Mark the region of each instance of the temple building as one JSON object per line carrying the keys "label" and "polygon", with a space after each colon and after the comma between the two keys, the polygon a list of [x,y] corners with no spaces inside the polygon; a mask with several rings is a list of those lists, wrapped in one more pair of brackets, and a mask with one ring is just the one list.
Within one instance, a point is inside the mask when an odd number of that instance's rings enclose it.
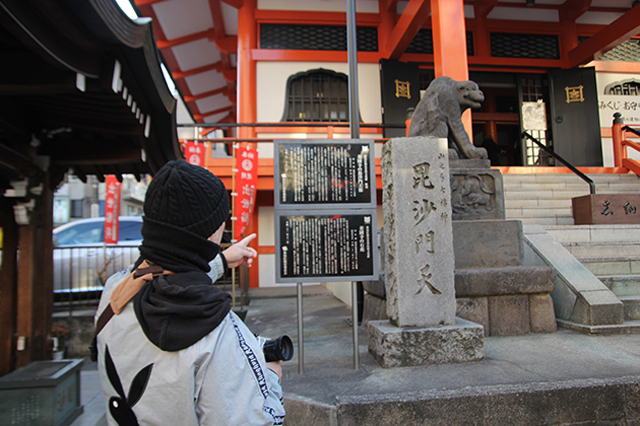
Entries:
{"label": "temple building", "polygon": [[[479,147],[490,137],[498,144],[493,166],[505,173],[546,173],[568,170],[521,133],[526,132],[575,166],[593,173],[629,172],[615,167],[611,130],[615,112],[621,113],[626,124],[640,124],[640,108],[638,101],[640,38],[640,9],[633,0],[356,0],[357,70],[361,138],[375,139],[377,154],[386,138],[405,135],[404,122],[431,81],[440,75],[477,82],[486,97],[481,109],[462,116],[471,139]],[[273,139],[349,138],[347,38],[345,0],[303,1],[283,0],[135,0],[141,14],[152,18],[157,42],[195,123],[204,126],[179,129],[181,140],[207,142],[207,167],[232,186],[231,142],[256,144],[259,164],[255,208],[247,232],[258,231],[259,266],[251,269],[250,286],[274,286],[273,184]]]}

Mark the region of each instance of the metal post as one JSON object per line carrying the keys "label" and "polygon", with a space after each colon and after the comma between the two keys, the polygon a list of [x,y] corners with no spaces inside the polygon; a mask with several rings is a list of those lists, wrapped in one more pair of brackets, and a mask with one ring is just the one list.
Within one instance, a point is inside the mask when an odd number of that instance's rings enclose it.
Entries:
{"label": "metal post", "polygon": [[[349,76],[348,80],[349,92],[349,107],[350,127],[351,139],[360,139],[359,107],[358,94],[357,55],[356,21],[355,0],[347,0],[347,42],[348,58]],[[358,306],[357,283],[352,281],[352,315],[353,337],[353,351],[354,369],[359,369],[358,329]]]}
{"label": "metal post", "polygon": [[298,325],[298,373],[303,375],[304,371],[304,353],[303,330],[303,287],[300,281],[297,285],[297,303]]}
{"label": "metal post", "polygon": [[357,286],[357,282],[351,282],[352,288],[352,316],[353,338],[353,353],[354,369],[357,370],[359,369],[359,356],[358,333],[358,302],[357,304],[358,297]]}
{"label": "metal post", "polygon": [[355,0],[347,0],[347,44],[348,56],[349,76],[348,80],[349,92],[349,108],[351,139],[358,139],[360,135],[359,110],[358,93],[357,55],[356,23]]}

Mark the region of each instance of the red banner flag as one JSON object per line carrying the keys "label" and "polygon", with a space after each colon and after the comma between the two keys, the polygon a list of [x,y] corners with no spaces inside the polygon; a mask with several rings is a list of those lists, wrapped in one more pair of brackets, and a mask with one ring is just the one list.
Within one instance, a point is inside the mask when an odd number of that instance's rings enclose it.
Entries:
{"label": "red banner flag", "polygon": [[200,166],[205,167],[205,144],[201,143],[191,142],[186,142],[184,145],[184,155],[187,162],[191,164]]}
{"label": "red banner flag", "polygon": [[256,149],[242,146],[236,150],[236,172],[234,193],[236,194],[234,202],[234,215],[236,219],[233,238],[238,241],[242,239],[242,235],[247,228],[253,210],[255,199],[257,180],[258,164],[258,155]]}
{"label": "red banner flag", "polygon": [[118,242],[119,234],[119,223],[118,219],[120,215],[120,206],[121,184],[114,175],[106,175],[105,219],[104,226],[104,240],[105,244],[115,244]]}

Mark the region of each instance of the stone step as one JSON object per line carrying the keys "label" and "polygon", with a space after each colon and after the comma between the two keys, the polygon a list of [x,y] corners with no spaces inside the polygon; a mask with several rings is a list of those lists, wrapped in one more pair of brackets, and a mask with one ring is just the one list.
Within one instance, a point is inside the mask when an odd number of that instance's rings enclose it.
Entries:
{"label": "stone step", "polygon": [[640,274],[640,257],[636,256],[632,256],[630,257],[606,258],[599,257],[595,258],[578,258],[579,261],[596,276],[627,275]]}
{"label": "stone step", "polygon": [[625,241],[630,242],[636,242],[640,241],[640,225],[573,225],[569,226],[563,225],[555,225],[553,226],[545,226],[545,230],[557,241],[561,243],[572,242],[605,242],[616,241],[621,242]]}
{"label": "stone step", "polygon": [[640,320],[640,295],[635,296],[621,296],[620,298],[624,305],[624,316],[625,320]]}
{"label": "stone step", "polygon": [[549,293],[554,290],[556,273],[552,267],[531,266],[512,266],[514,267],[475,269],[455,269],[455,285],[456,297],[469,297],[524,294]]}
{"label": "stone step", "polygon": [[[524,225],[540,225],[544,227],[562,225],[562,226],[569,225],[573,225],[574,221],[573,217],[561,217],[555,216],[557,217],[538,218],[534,217],[530,218],[518,218],[522,223]],[[508,216],[507,215],[507,219],[516,219]]]}
{"label": "stone step", "polygon": [[611,291],[619,297],[640,295],[640,275],[607,275],[603,276],[598,276],[601,282],[607,286]]}
{"label": "stone step", "polygon": [[514,219],[533,217],[538,217],[542,218],[547,217],[569,217],[573,218],[571,208],[510,208],[505,210],[505,216]]}
{"label": "stone step", "polygon": [[593,258],[597,257],[608,258],[618,258],[622,256],[633,256],[640,257],[640,246],[637,242],[625,241],[612,241],[610,242],[566,242],[562,244],[567,250],[577,258]]}
{"label": "stone step", "polygon": [[549,200],[567,200],[571,203],[571,198],[590,194],[588,190],[584,191],[542,191],[538,190],[522,191],[509,191],[505,190],[505,199],[519,199],[532,200],[536,199]]}
{"label": "stone step", "polygon": [[509,199],[505,200],[505,208],[508,209],[526,208],[537,209],[554,209],[552,208],[571,209],[571,200],[563,199],[534,199],[526,198],[524,199]]}

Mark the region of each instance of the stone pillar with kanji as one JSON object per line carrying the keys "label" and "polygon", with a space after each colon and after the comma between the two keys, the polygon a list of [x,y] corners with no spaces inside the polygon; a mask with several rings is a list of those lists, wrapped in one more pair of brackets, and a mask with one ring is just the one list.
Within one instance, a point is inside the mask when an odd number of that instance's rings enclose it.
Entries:
{"label": "stone pillar with kanji", "polygon": [[455,263],[453,241],[450,181],[447,139],[432,137],[393,138],[385,144],[381,161],[383,185],[383,216],[384,265],[388,320],[369,321],[369,353],[384,367],[475,361],[484,358],[484,334],[482,326],[456,317],[456,306],[454,276]]}

